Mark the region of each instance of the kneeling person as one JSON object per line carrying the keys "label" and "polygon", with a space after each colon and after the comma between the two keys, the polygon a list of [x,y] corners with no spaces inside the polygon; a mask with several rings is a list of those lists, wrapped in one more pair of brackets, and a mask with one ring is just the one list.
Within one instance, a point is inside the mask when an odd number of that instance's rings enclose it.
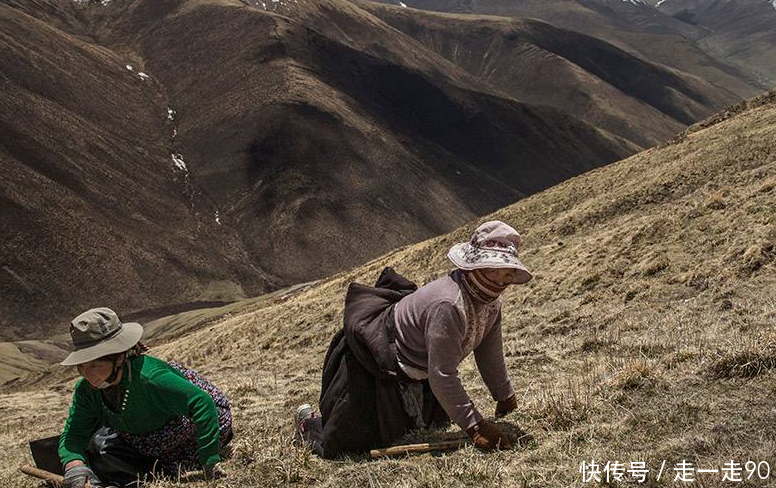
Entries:
{"label": "kneeling person", "polygon": [[190,470],[203,469],[207,479],[224,474],[217,464],[221,459],[219,450],[230,441],[232,436],[230,404],[218,388],[194,371],[174,362],[169,363],[144,354],[146,348],[139,341],[144,330],[138,323],[121,323],[115,312],[106,308],[96,308],[81,314],[72,321],[70,331],[74,350],[61,364],[76,366],[82,378],[77,382],[70,411],[59,441],[59,456],[63,466],[66,488],[81,488],[88,481],[92,487],[131,484],[152,471],[171,475]]}
{"label": "kneeling person", "polygon": [[388,268],[383,271],[374,287],[351,283],[345,301],[344,328],[333,338],[325,359],[320,403],[321,417],[304,406],[297,413],[298,437],[309,441],[318,454],[329,458],[345,452],[362,451],[389,445],[414,428],[445,426],[451,419],[473,439],[475,446],[484,449],[510,448],[510,439],[480,414],[465,391],[458,376],[458,365],[473,351],[482,377],[497,405],[496,415],[501,416],[515,409],[517,405],[503,356],[500,294],[511,284],[525,284],[533,277],[516,255],[522,240],[516,230],[500,221],[490,221],[477,228],[470,241],[456,245],[447,254],[458,269],[420,288]]}

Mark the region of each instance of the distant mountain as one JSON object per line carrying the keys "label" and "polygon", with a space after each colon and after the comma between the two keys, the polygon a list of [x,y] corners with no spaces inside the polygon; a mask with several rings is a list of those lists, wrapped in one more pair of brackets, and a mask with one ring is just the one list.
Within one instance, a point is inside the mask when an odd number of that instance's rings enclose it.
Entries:
{"label": "distant mountain", "polygon": [[[752,96],[776,83],[776,77],[764,78],[760,73],[764,69],[748,64],[746,49],[733,49],[735,45],[743,46],[744,40],[740,44],[731,36],[708,36],[713,33],[708,26],[698,22],[690,23],[680,17],[675,18],[669,5],[676,0],[667,0],[657,8],[639,0],[409,0],[403,3],[409,7],[435,11],[536,18],[548,22],[557,27],[577,31],[609,42],[650,62],[662,64],[699,77],[744,97]],[[762,12],[765,18],[757,24],[747,23],[752,29],[741,39],[758,39],[753,49],[765,64],[776,48],[776,44],[773,40],[773,23],[770,12],[765,12],[765,7],[770,7],[768,0],[729,0],[753,5],[752,9]],[[698,0],[693,3],[706,5],[726,3]],[[724,46],[731,47],[727,55],[721,55]],[[394,0],[385,3],[397,4]],[[737,15],[728,15],[732,20]],[[681,4],[684,0],[677,0]]]}
{"label": "distant mountain", "polygon": [[685,126],[736,100],[737,96],[694,76],[645,61],[604,41],[534,20],[476,15],[440,14],[378,4],[364,4],[366,8],[394,27],[416,39],[480,79],[486,81],[517,99],[528,103],[552,106],[589,122],[645,148],[664,140]]}
{"label": "distant mountain", "polygon": [[734,66],[742,72],[747,73],[760,84],[770,87],[776,86],[776,2],[772,0],[719,0],[713,1],[691,0],[665,0],[656,5],[660,11],[686,23],[703,29],[703,34],[696,44],[712,56]]}
{"label": "distant mountain", "polygon": [[104,4],[55,0],[1,0],[0,5],[0,84],[0,170],[1,228],[6,238],[0,246],[0,326],[6,339],[47,334],[87,307],[106,304],[124,314],[176,304],[231,300],[334,273],[396,247],[449,230],[463,222],[590,169],[619,159],[639,149],[637,145],[556,108],[519,102],[346,0],[294,4],[297,10],[282,16],[232,0],[115,0]]}

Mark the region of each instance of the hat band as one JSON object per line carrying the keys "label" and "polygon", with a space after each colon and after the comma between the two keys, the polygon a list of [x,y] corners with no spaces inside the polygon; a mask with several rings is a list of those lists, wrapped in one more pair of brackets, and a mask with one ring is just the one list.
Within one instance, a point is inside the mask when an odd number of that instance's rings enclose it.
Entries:
{"label": "hat band", "polygon": [[119,322],[119,326],[114,330],[108,334],[95,339],[77,340],[73,337],[73,346],[77,349],[82,349],[94,346],[105,341],[114,337],[120,333],[123,329],[123,325]]}
{"label": "hat band", "polygon": [[482,251],[490,251],[502,253],[510,255],[517,257],[518,255],[517,249],[513,246],[503,247],[482,246],[472,245],[473,248]]}

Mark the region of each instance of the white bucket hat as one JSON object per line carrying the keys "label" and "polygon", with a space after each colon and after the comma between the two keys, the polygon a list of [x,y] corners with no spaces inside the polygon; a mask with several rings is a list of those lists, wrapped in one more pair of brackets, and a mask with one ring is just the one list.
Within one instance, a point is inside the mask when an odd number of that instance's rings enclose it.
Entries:
{"label": "white bucket hat", "polygon": [[524,284],[532,279],[532,274],[528,269],[518,258],[518,251],[522,243],[522,238],[514,228],[501,221],[489,221],[479,226],[473,234],[469,242],[460,243],[453,246],[448,253],[448,257],[458,268],[466,270],[494,268],[509,268],[518,270],[512,284]]}
{"label": "white bucket hat", "polygon": [[61,364],[67,366],[78,365],[108,355],[127,351],[138,343],[143,333],[143,327],[138,323],[122,323],[114,311],[105,307],[91,309],[77,316],[71,323],[70,330],[73,346],[73,350]]}

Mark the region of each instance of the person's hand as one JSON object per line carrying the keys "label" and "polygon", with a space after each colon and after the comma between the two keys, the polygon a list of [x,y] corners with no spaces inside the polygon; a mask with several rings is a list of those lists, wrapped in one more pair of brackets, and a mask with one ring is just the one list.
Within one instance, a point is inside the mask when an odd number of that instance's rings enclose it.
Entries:
{"label": "person's hand", "polygon": [[512,448],[512,443],[506,434],[502,433],[498,427],[484,419],[477,424],[466,431],[474,443],[475,447],[484,450],[503,450]]}
{"label": "person's hand", "polygon": [[63,484],[63,488],[85,488],[88,481],[90,488],[100,488],[103,486],[100,480],[92,470],[92,469],[82,463],[72,466],[68,463],[69,468],[65,472]]}
{"label": "person's hand", "polygon": [[214,464],[206,465],[203,469],[203,474],[206,481],[213,481],[227,476],[225,471],[218,462]]}
{"label": "person's hand", "polygon": [[495,413],[495,418],[500,418],[515,410],[517,407],[517,402],[516,395],[514,394],[507,399],[497,402]]}

